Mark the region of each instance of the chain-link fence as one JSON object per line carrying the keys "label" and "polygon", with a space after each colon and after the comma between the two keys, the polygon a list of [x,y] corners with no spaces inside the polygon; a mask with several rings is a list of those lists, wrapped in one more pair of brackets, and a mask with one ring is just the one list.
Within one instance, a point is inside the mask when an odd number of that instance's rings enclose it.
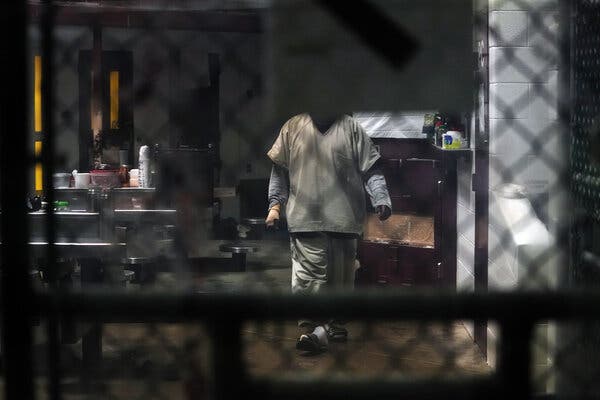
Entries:
{"label": "chain-link fence", "polygon": [[[356,397],[595,397],[599,332],[597,324],[598,230],[598,37],[600,2],[501,0],[400,2],[358,1],[351,6],[335,2],[191,1],[62,1],[9,3],[6,15],[23,24],[12,42],[6,27],[4,53],[20,61],[1,70],[18,85],[19,97],[3,95],[2,166],[3,374],[7,397],[70,398],[109,398]],[[297,260],[283,211],[278,229],[266,229],[269,179],[273,163],[266,155],[287,118],[279,113],[304,104],[311,113],[351,113],[382,155],[376,169],[385,176],[392,207],[391,219],[380,222],[367,196],[365,234],[353,238],[358,258],[354,291],[329,291],[304,297],[289,294]],[[312,352],[299,350],[300,325],[301,317],[317,318],[328,339]],[[309,190],[308,204],[325,203],[339,195],[331,187]],[[458,131],[463,148],[450,150],[447,131]],[[460,28],[443,18],[450,11]],[[310,74],[321,70],[331,83]]]}

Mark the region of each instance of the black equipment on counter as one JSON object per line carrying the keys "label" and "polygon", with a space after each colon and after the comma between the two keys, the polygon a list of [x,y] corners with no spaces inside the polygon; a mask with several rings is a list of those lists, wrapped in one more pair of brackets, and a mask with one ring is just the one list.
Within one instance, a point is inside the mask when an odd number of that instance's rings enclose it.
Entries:
{"label": "black equipment on counter", "polygon": [[35,195],[27,198],[26,205],[28,211],[33,212],[38,211],[41,209],[42,205],[42,198],[39,196]]}

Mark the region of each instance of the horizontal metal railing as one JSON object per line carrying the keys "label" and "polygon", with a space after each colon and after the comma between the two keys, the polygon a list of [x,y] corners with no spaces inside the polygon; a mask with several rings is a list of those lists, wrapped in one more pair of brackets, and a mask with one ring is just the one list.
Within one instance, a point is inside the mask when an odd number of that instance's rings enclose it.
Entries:
{"label": "horizontal metal railing", "polygon": [[237,319],[241,320],[292,319],[308,314],[316,318],[334,315],[340,318],[367,320],[382,319],[429,320],[486,319],[490,320],[534,323],[541,320],[600,319],[600,291],[589,290],[573,291],[473,293],[459,293],[448,291],[419,291],[399,292],[392,290],[357,290],[353,292],[330,292],[326,294],[303,296],[284,293],[188,293],[158,292],[131,293],[109,290],[87,288],[83,291],[41,293],[36,296],[35,309],[42,314],[54,311],[83,318],[99,318],[108,322],[126,321],[133,316],[145,320],[175,321]]}
{"label": "horizontal metal railing", "polygon": [[[534,324],[541,321],[600,320],[600,292],[595,291],[491,293],[485,294],[424,291],[407,293],[381,290],[358,290],[354,292],[333,292],[322,295],[302,296],[283,293],[237,293],[229,294],[209,293],[129,293],[88,289],[84,292],[41,293],[37,295],[34,302],[36,312],[39,316],[58,314],[83,321],[106,322],[203,322],[207,324],[213,347],[212,366],[216,399],[229,399],[251,394],[267,399],[318,397],[327,399],[396,398],[400,395],[413,399],[446,398],[532,398],[531,377],[531,343]],[[491,375],[483,377],[408,379],[375,378],[371,379],[279,378],[249,378],[242,359],[243,347],[241,337],[242,323],[251,320],[291,320],[308,314],[316,318],[333,316],[360,321],[379,320],[441,321],[462,320],[495,320],[501,328],[497,367]]]}

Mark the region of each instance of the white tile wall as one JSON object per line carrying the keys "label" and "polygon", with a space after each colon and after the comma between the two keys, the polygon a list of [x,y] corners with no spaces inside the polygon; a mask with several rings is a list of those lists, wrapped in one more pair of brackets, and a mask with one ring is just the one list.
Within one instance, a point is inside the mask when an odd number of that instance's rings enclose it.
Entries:
{"label": "white tile wall", "polygon": [[459,235],[457,243],[457,254],[458,260],[462,262],[466,266],[468,267],[471,274],[474,274],[472,266],[474,265],[474,243],[463,235]]}
{"label": "white tile wall", "polygon": [[490,47],[503,46],[527,46],[528,38],[527,34],[528,18],[528,13],[525,11],[491,11],[489,18],[490,31],[489,40]]}
{"label": "white tile wall", "polygon": [[474,286],[474,231],[475,227],[474,208],[474,193],[471,189],[471,183],[473,168],[472,162],[465,160],[459,160],[457,167],[458,182],[457,199],[457,290],[472,291]]}
{"label": "white tile wall", "polygon": [[528,192],[533,193],[542,193],[547,191],[549,182],[549,171],[552,167],[543,158],[533,155],[528,156],[527,178],[528,188]]}
{"label": "white tile wall", "polygon": [[492,189],[503,183],[505,183],[502,176],[502,170],[498,167],[498,163],[497,159],[499,156],[494,155],[490,153],[489,160],[490,167],[489,170],[489,185],[490,189]]}
{"label": "white tile wall", "polygon": [[528,154],[525,148],[516,148],[511,152],[490,156],[490,169],[495,169],[501,178],[501,183],[508,183],[525,184],[527,181]]}
{"label": "white tile wall", "polygon": [[529,111],[530,118],[537,120],[556,120],[558,116],[558,70],[554,70],[548,72],[548,82],[541,84],[531,84],[529,88],[529,94],[530,98],[529,105],[530,110]]}
{"label": "white tile wall", "polygon": [[489,10],[534,10],[538,11],[545,10],[558,10],[558,0],[489,0]]}
{"label": "white tile wall", "polygon": [[457,167],[457,186],[458,184],[457,193],[457,202],[464,207],[473,210],[475,206],[474,201],[474,193],[472,190],[472,179],[473,169],[471,161],[465,161],[459,160]]}
{"label": "white tile wall", "polygon": [[[562,161],[557,125],[557,85],[558,13],[558,0],[489,0],[490,44],[490,188],[502,183],[516,183],[524,185],[533,192],[548,190],[550,184],[558,183],[557,165]],[[505,263],[509,257],[498,257],[492,261],[495,265]],[[490,228],[489,248],[498,235]],[[501,279],[503,267],[496,267],[495,279]],[[493,208],[490,205],[490,220],[494,221]],[[533,140],[540,145],[532,145]]]}
{"label": "white tile wall", "polygon": [[489,280],[488,285],[489,291],[496,291],[511,290],[516,288],[517,284],[517,277],[513,274],[509,265],[503,262],[499,263],[489,263],[488,274]]}
{"label": "white tile wall", "polygon": [[549,78],[549,70],[552,65],[550,60],[543,54],[530,47],[497,47],[489,49],[490,63],[489,77],[491,83],[497,83],[501,82],[514,83],[547,82]]}
{"label": "white tile wall", "polygon": [[473,209],[459,203],[457,207],[457,224],[459,235],[469,242],[473,245],[475,239],[474,230],[475,214]]}
{"label": "white tile wall", "polygon": [[474,278],[473,274],[471,270],[471,266],[466,266],[462,261],[458,260],[457,265],[457,291],[463,291],[468,292],[474,290]]}
{"label": "white tile wall", "polygon": [[523,137],[516,132],[516,128],[522,126],[528,120],[491,119],[490,122],[490,135],[489,150],[491,154],[500,155],[511,153],[516,148],[526,148],[529,146],[529,142],[523,139]]}
{"label": "white tile wall", "polygon": [[528,36],[527,45],[544,55],[555,70],[557,67],[559,43],[558,39],[559,31],[559,14],[555,11],[550,12],[528,13]]}
{"label": "white tile wall", "polygon": [[501,224],[493,224],[490,217],[490,224],[488,228],[488,249],[490,268],[492,264],[501,264],[499,265],[507,264],[506,259],[507,243],[503,243],[507,240],[503,237],[504,230],[498,227]]}
{"label": "white tile wall", "polygon": [[499,155],[520,151],[528,153],[533,153],[535,147],[532,142],[535,138],[541,138],[556,137],[556,126],[555,122],[547,119],[490,119],[490,153]]}
{"label": "white tile wall", "polygon": [[529,85],[525,83],[490,83],[490,101],[489,108],[490,118],[529,118],[528,96]]}

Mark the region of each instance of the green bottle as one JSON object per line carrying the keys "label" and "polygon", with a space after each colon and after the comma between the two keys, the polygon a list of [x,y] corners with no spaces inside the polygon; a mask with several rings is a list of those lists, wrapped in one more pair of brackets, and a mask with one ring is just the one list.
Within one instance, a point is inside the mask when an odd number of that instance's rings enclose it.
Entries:
{"label": "green bottle", "polygon": [[58,201],[54,201],[54,210],[57,211],[68,211],[69,207],[69,202],[67,201],[60,201],[56,200]]}

